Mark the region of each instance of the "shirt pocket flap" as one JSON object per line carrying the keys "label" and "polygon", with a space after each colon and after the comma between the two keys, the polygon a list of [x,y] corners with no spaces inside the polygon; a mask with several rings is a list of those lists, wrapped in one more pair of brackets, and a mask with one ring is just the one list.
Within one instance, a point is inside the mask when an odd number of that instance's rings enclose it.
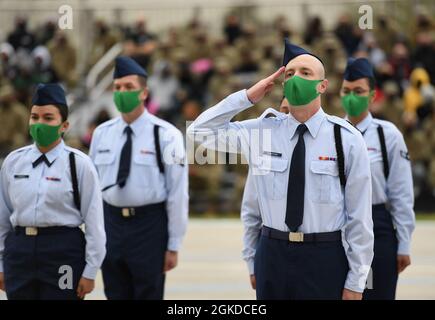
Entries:
{"label": "shirt pocket flap", "polygon": [[112,164],[115,160],[115,154],[113,153],[98,153],[96,156],[94,161],[95,165],[108,165]]}
{"label": "shirt pocket flap", "polygon": [[138,154],[134,156],[134,163],[139,164],[137,165],[155,166],[157,165],[156,160],[156,155],[154,154]]}
{"label": "shirt pocket flap", "polygon": [[278,159],[274,157],[262,157],[258,167],[261,171],[262,170],[277,172],[284,172],[288,167],[289,163],[288,159]]}
{"label": "shirt pocket flap", "polygon": [[316,160],[311,162],[311,170],[313,173],[320,174],[335,176],[338,176],[338,164],[335,162],[324,161],[318,160]]}

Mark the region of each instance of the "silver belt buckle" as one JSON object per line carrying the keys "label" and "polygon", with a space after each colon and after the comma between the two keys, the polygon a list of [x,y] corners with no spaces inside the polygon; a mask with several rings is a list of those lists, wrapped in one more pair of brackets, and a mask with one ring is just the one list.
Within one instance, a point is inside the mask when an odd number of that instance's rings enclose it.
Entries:
{"label": "silver belt buckle", "polygon": [[289,235],[289,241],[292,242],[303,242],[304,240],[304,234],[301,232],[290,232]]}
{"label": "silver belt buckle", "polygon": [[129,208],[122,208],[122,215],[125,219],[126,218],[130,217],[130,212]]}
{"label": "silver belt buckle", "polygon": [[37,236],[38,234],[38,229],[35,227],[26,227],[25,230],[25,234],[28,236]]}

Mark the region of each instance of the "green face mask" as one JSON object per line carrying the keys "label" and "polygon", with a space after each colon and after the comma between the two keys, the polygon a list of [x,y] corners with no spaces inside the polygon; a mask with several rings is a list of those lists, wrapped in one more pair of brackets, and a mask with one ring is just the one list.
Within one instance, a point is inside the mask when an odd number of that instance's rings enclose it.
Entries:
{"label": "green face mask", "polygon": [[137,107],[139,106],[141,102],[139,98],[139,96],[142,91],[143,90],[138,90],[136,91],[115,91],[114,94],[114,101],[117,108],[121,113],[128,113],[132,111]]}
{"label": "green face mask", "polygon": [[301,106],[306,105],[315,99],[319,94],[316,89],[317,84],[323,80],[309,80],[302,78],[298,76],[293,76],[284,83],[284,95],[288,101],[291,106]]}
{"label": "green face mask", "polygon": [[61,125],[55,126],[51,126],[46,124],[40,123],[36,123],[38,124],[34,124],[30,125],[30,134],[31,136],[38,146],[46,147],[48,146],[57,140],[62,135],[59,132]]}
{"label": "green face mask", "polygon": [[368,95],[370,96],[365,96],[355,95],[353,91],[351,93],[341,97],[341,99],[342,105],[345,111],[349,116],[354,117],[358,116],[368,109],[369,102],[369,98],[370,100],[372,94]]}

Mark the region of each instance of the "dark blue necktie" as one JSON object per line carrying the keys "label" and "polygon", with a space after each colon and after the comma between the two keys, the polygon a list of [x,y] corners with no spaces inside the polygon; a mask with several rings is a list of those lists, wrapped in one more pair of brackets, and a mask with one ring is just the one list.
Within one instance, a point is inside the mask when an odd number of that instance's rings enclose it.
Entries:
{"label": "dark blue necktie", "polygon": [[119,167],[117,179],[117,182],[120,188],[123,188],[129,175],[131,164],[132,141],[131,137],[132,131],[131,127],[127,126],[124,130],[124,133],[128,134],[127,135],[127,139],[122,149],[121,154]]}
{"label": "dark blue necktie", "polygon": [[45,162],[48,167],[50,167],[52,163],[49,162],[45,154],[42,154],[39,158],[32,163],[33,168],[36,168],[40,163]]}
{"label": "dark blue necktie", "polygon": [[306,124],[300,124],[297,128],[296,132],[298,133],[298,140],[293,152],[289,176],[287,199],[286,216],[285,221],[291,232],[296,232],[298,228],[303,222],[304,200],[305,174],[305,145],[303,136],[307,129]]}

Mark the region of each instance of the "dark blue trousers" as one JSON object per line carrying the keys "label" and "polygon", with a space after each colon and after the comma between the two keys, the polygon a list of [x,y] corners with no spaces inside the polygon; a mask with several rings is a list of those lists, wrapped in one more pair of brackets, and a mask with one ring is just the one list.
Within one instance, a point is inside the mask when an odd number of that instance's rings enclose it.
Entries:
{"label": "dark blue trousers", "polygon": [[372,268],[371,273],[373,289],[365,289],[363,296],[363,300],[394,300],[398,278],[397,263],[397,258],[398,242],[396,236],[396,232],[393,226],[391,215],[383,203],[380,205],[375,205],[372,207],[372,211],[374,227],[374,235],[375,239],[374,244],[374,257],[371,268]]}
{"label": "dark blue trousers", "polygon": [[342,298],[342,293],[349,268],[347,258],[341,241],[335,242],[301,243],[292,243],[288,241],[272,239],[262,235],[259,240],[255,257],[256,294],[258,300],[279,300],[324,299],[333,300]]}
{"label": "dark blue trousers", "polygon": [[168,223],[166,209],[164,203],[135,208],[135,215],[127,218],[123,217],[121,208],[117,208],[105,203],[104,205],[106,234],[107,238],[107,252],[102,267],[102,272],[106,297],[110,300],[163,300],[165,276],[163,272],[165,253],[167,249],[168,235]]}
{"label": "dark blue trousers", "polygon": [[[3,259],[4,269],[5,286],[7,298],[13,300],[53,300],[57,299],[62,300],[78,300],[76,292],[78,284],[85,266],[85,240],[83,232],[78,228],[58,227],[54,227],[50,230],[57,230],[56,232],[48,234],[39,234],[36,236],[31,236],[25,235],[24,231],[10,231],[5,240],[5,246]],[[59,284],[60,280],[64,283],[61,278],[66,273],[60,269],[63,266],[69,266],[72,270],[72,288],[66,288],[62,289]]]}

